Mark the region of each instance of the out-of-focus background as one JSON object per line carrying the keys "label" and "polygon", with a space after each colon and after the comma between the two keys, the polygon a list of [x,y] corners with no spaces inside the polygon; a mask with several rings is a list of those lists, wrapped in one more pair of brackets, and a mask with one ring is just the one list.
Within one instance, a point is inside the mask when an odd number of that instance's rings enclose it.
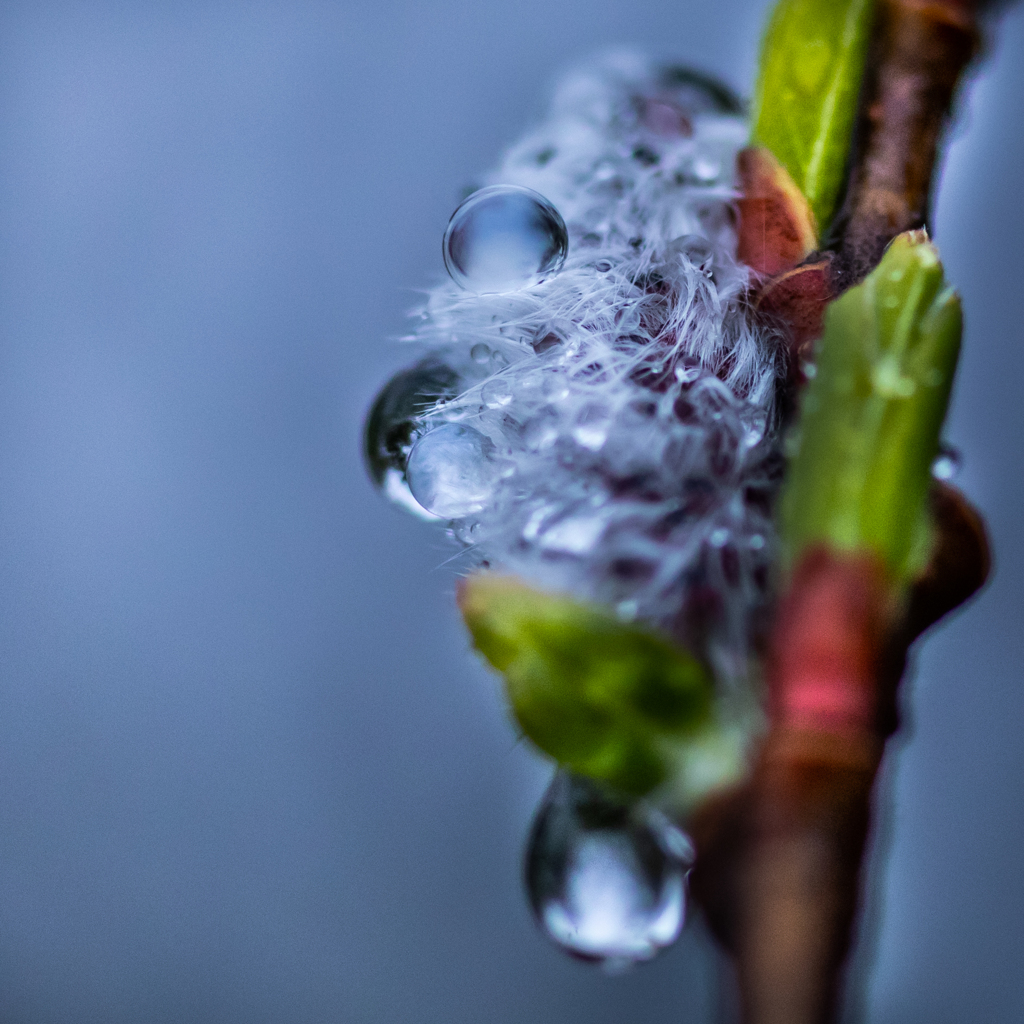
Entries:
{"label": "out-of-focus background", "polygon": [[[394,341],[419,288],[441,275],[440,236],[462,187],[538,114],[553,76],[600,47],[628,43],[697,65],[748,91],[765,3],[758,0],[520,0],[405,2],[11,2],[0,7],[0,1023],[238,1024],[712,1021],[716,1012],[716,965],[696,928],[658,962],[615,979],[563,958],[534,930],[519,889],[521,840],[550,770],[514,739],[493,680],[470,654],[453,605],[452,551],[436,531],[387,506],[366,481],[359,458],[360,420],[376,388],[408,357]],[[908,701],[910,732],[889,763],[888,862],[875,864],[866,1017],[873,1024],[997,1024],[1024,1019],[1024,743],[1024,541],[1020,524],[1024,493],[1024,202],[1024,11],[1011,12],[966,102],[947,159],[935,232],[967,310],[967,338],[949,436],[965,453],[960,482],[987,513],[998,551],[997,575],[984,597],[925,644]]]}

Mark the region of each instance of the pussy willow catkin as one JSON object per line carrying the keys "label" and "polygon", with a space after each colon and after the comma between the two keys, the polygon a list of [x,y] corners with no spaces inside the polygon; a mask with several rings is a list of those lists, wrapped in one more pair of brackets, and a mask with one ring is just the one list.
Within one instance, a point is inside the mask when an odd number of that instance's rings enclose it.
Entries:
{"label": "pussy willow catkin", "polygon": [[[613,606],[620,616],[666,627],[729,678],[743,672],[758,614],[765,606],[774,541],[770,507],[782,470],[774,400],[784,369],[779,338],[750,316],[745,304],[750,272],[735,259],[734,158],[748,136],[741,106],[726,89],[697,75],[619,54],[572,73],[557,88],[546,119],[513,147],[481,184],[526,187],[556,208],[567,232],[567,256],[558,269],[522,280],[519,287],[473,290],[473,281],[447,282],[431,290],[407,342],[421,350],[420,378],[430,378],[412,418],[396,435],[382,394],[368,443],[388,465],[390,490],[409,503],[404,487],[442,518],[475,559],[515,572],[533,583]],[[506,246],[517,246],[514,222],[500,238]]]}

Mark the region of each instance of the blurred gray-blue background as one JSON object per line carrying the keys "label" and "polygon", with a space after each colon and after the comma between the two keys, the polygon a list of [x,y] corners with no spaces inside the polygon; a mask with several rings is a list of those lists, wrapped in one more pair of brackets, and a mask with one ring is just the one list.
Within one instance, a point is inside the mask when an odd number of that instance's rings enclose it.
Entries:
{"label": "blurred gray-blue background", "polygon": [[[439,534],[384,504],[364,478],[358,447],[361,417],[377,386],[407,357],[394,341],[417,289],[441,274],[440,235],[462,188],[538,113],[553,75],[596,49],[624,42],[699,65],[748,90],[764,0],[521,0],[406,2],[35,2],[0,7],[0,1023],[237,1024],[711,1021],[716,967],[693,930],[659,962],[615,979],[564,959],[533,930],[519,889],[520,842],[549,770],[514,740],[493,681],[470,655],[454,609],[451,552]],[[1011,13],[968,101],[949,153],[935,227],[951,277],[964,293],[969,329],[949,435],[966,455],[961,482],[988,515],[998,550],[998,574],[983,598],[926,644],[908,700],[912,732],[890,764],[889,862],[875,869],[876,950],[865,1007],[871,1024],[999,1024],[1024,1019],[1024,743],[1024,541],[1020,524],[1024,493],[1024,287],[1024,10]]]}

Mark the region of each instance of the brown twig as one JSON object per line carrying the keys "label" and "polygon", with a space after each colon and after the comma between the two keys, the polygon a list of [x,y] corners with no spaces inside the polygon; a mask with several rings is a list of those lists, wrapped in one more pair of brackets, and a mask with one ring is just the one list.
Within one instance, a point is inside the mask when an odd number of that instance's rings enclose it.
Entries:
{"label": "brown twig", "polygon": [[838,253],[837,280],[840,290],[860,280],[876,265],[886,245],[900,232],[926,226],[939,144],[963,70],[979,50],[978,4],[972,0],[880,0],[860,111],[854,155],[844,204],[836,223],[833,244]]}
{"label": "brown twig", "polygon": [[[850,556],[819,549],[806,553],[792,574],[778,610],[767,662],[771,725],[747,784],[704,805],[690,825],[699,851],[692,887],[713,932],[736,960],[744,1024],[827,1024],[834,1019],[842,972],[859,903],[860,867],[871,821],[872,788],[886,739],[898,727],[897,693],[913,640],[981,587],[989,571],[989,551],[982,520],[956,490],[937,484],[931,497],[937,537],[929,567],[900,600],[881,567],[869,556]],[[961,74],[978,49],[980,4],[971,0],[880,0],[845,201],[830,241],[831,254],[807,255],[801,211],[773,181],[770,164],[748,154],[740,168],[747,195],[741,209],[741,245],[755,269],[767,277],[753,303],[789,326],[794,367],[819,330],[825,301],[869,273],[894,235],[925,224],[939,144]],[[774,236],[779,252],[767,251],[764,241]]]}
{"label": "brown twig", "polygon": [[870,558],[839,556],[819,548],[803,558],[779,611],[769,663],[772,726],[748,785],[706,805],[691,824],[699,854],[692,889],[718,939],[736,960],[747,1024],[822,1024],[832,1019],[858,901],[860,867],[869,826],[873,783],[885,741],[898,727],[897,692],[912,642],[925,630],[980,589],[989,571],[989,551],[982,520],[955,489],[937,484],[931,498],[937,540],[931,561],[901,606],[893,606],[883,571]]}

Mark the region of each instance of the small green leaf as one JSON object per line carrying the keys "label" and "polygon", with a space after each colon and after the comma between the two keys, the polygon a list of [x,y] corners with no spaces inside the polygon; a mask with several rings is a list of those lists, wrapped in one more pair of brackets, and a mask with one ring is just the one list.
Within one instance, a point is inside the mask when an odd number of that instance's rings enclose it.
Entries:
{"label": "small green leaf", "polygon": [[672,774],[679,759],[679,741],[698,737],[711,720],[713,691],[710,679],[696,659],[646,630],[619,621],[601,608],[533,590],[514,578],[481,574],[466,580],[460,592],[461,609],[477,648],[494,667],[504,674],[512,712],[526,736],[553,758],[577,772],[605,782],[636,797],[650,792]]}
{"label": "small green leaf", "polygon": [[874,7],[873,0],[780,0],[773,12],[764,36],[753,108],[752,143],[768,147],[787,170],[810,203],[820,233],[827,229],[835,212],[847,166]]}
{"label": "small green leaf", "polygon": [[946,283],[938,254],[923,232],[907,232],[894,240],[877,268],[860,285],[849,290],[827,308],[824,334],[817,347],[815,372],[803,395],[799,425],[790,442],[791,461],[781,503],[781,533],[788,561],[792,562],[806,546],[822,541],[839,550],[869,549],[878,552],[896,578],[904,581],[921,567],[928,553],[927,492],[958,357],[962,320],[959,298]]}

